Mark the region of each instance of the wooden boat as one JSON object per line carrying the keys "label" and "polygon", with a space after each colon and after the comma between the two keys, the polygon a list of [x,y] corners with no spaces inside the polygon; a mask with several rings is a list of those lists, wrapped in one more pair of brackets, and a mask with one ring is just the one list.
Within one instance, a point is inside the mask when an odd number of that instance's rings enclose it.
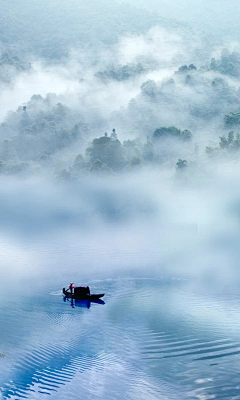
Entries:
{"label": "wooden boat", "polygon": [[65,288],[63,288],[63,295],[68,298],[75,299],[92,301],[96,301],[100,299],[100,298],[104,296],[104,294],[90,294],[90,292],[89,287],[74,287],[73,289],[73,293],[69,292],[69,289],[65,290]]}

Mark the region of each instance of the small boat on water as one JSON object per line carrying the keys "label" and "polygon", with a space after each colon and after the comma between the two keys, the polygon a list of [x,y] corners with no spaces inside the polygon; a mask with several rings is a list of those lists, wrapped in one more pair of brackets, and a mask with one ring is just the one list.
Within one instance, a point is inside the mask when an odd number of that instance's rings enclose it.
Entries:
{"label": "small boat on water", "polygon": [[105,295],[103,294],[90,294],[90,292],[89,287],[83,287],[79,286],[81,287],[74,287],[71,294],[68,288],[67,291],[64,287],[63,290],[63,295],[68,298],[75,299],[83,300],[96,301],[103,297]]}

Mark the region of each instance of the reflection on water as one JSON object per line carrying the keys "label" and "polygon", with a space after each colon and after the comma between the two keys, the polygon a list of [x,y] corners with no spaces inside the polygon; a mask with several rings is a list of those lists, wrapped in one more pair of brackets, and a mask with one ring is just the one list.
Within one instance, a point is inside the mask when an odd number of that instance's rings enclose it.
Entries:
{"label": "reflection on water", "polygon": [[93,301],[87,300],[83,300],[75,299],[71,298],[71,299],[64,296],[63,299],[64,303],[65,302],[71,303],[70,304],[72,308],[78,307],[85,308],[90,308],[91,304],[92,303],[104,305],[105,303],[104,301],[100,299],[98,300],[91,300]]}

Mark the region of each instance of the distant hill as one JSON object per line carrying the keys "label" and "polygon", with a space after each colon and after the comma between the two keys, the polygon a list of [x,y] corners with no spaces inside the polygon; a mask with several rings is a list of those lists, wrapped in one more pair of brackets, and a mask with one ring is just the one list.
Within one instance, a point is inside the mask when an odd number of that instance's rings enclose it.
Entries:
{"label": "distant hill", "polygon": [[128,33],[133,34],[146,33],[152,26],[160,25],[174,31],[180,29],[180,30],[189,29],[186,25],[160,17],[156,13],[152,13],[141,10],[128,5],[122,5],[118,4],[113,1],[99,0],[70,0],[66,1],[60,0],[23,0],[20,2],[17,0],[1,0],[0,5],[0,41],[9,48],[10,47],[19,57],[19,53],[30,53],[48,59],[59,59],[68,55],[69,49],[90,46],[110,45],[116,43],[120,36]]}

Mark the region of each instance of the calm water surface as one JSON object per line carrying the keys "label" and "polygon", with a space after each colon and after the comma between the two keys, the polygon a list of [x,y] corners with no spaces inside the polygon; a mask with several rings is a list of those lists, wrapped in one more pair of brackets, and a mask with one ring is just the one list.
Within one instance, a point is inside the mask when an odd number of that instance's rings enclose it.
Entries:
{"label": "calm water surface", "polygon": [[[99,254],[94,247],[58,247],[45,244],[36,244],[32,248],[38,270],[37,274],[18,278],[19,285],[8,283],[14,281],[13,273],[7,270],[1,296],[0,317],[1,336],[0,347],[0,399],[75,399],[80,398],[95,399],[240,399],[240,292],[233,292],[229,287],[224,291],[215,291],[210,287],[204,287],[196,278],[168,272],[159,265],[141,267],[142,254],[135,252]],[[64,301],[61,292],[62,287],[68,285],[72,278],[75,284],[88,284],[92,292],[105,294],[105,305],[83,302]],[[23,255],[27,250],[27,245],[13,260],[15,267],[23,264]],[[107,270],[103,266],[107,262],[115,267]],[[79,266],[79,258],[84,262],[85,268]],[[94,259],[97,269],[88,261]],[[71,252],[70,263],[66,266]],[[25,260],[26,265],[31,262]]]}

